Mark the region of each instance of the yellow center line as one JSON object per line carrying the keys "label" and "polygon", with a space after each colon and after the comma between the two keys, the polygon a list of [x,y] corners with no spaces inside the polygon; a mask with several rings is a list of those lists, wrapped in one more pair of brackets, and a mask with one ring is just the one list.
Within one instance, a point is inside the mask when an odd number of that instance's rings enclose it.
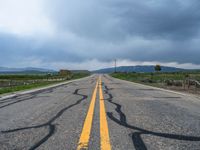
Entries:
{"label": "yellow center line", "polygon": [[100,106],[100,131],[101,143],[100,141],[101,145],[101,150],[111,150],[111,146],[109,136],[108,124],[107,123],[106,114],[104,100],[102,88],[101,76],[99,79],[99,90]]}
{"label": "yellow center line", "polygon": [[83,127],[81,135],[79,141],[78,145],[77,150],[88,149],[88,147],[90,136],[92,124],[94,111],[95,106],[96,96],[98,85],[98,81],[97,81],[92,97],[89,108],[87,114]]}

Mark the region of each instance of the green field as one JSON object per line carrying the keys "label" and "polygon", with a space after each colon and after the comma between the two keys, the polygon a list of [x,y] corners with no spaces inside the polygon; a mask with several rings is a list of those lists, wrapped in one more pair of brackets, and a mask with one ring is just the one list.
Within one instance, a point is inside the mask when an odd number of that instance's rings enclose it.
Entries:
{"label": "green field", "polygon": [[41,87],[57,83],[60,83],[66,81],[80,78],[85,77],[89,75],[89,73],[73,73],[72,75],[65,77],[67,76],[60,76],[57,74],[36,75],[0,75],[0,94],[3,94],[18,91],[30,89]]}
{"label": "green field", "polygon": [[154,73],[112,73],[111,76],[117,78],[124,80],[126,80],[139,83],[150,85],[158,87],[163,87],[172,86],[183,87],[187,80],[190,79],[200,81],[200,73],[198,72],[182,72],[166,73],[156,72]]}

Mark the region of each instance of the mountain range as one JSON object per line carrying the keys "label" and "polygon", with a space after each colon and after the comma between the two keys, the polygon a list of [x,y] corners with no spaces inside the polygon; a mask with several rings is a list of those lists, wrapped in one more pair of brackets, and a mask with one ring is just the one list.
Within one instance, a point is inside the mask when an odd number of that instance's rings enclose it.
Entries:
{"label": "mountain range", "polygon": [[3,74],[8,74],[23,73],[43,73],[52,72],[50,73],[55,72],[54,70],[41,68],[35,68],[31,67],[21,68],[12,68],[4,67],[0,67],[0,73]]}
{"label": "mountain range", "polygon": [[[146,73],[155,72],[154,67],[156,66],[119,66],[121,67],[116,67],[116,71],[119,72],[142,72]],[[176,72],[185,71],[189,71],[189,70],[173,67],[161,66],[161,70],[162,68],[161,72]],[[115,68],[113,67],[111,68],[106,68],[98,70],[93,71],[93,73],[111,73],[115,71]]]}
{"label": "mountain range", "polygon": [[[0,67],[0,74],[24,74],[29,74],[46,73],[52,73],[56,72],[55,70],[40,68],[29,67],[23,68],[16,68]],[[155,66],[147,65],[145,66],[124,66],[116,67],[116,71],[119,72],[142,72],[146,73],[155,72],[154,67]],[[192,71],[189,69],[184,69],[173,67],[161,66],[161,72],[173,72],[188,71]],[[113,67],[109,68],[106,68],[92,71],[92,73],[111,73],[115,71],[115,68]],[[77,72],[76,70],[72,70],[72,72]]]}

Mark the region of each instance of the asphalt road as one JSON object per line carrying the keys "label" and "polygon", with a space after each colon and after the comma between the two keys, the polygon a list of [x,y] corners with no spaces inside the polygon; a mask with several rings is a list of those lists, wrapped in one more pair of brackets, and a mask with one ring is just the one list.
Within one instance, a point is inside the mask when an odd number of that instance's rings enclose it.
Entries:
{"label": "asphalt road", "polygon": [[27,94],[19,95],[9,99],[0,100],[0,150],[25,150],[29,149],[50,150],[74,150],[79,149],[100,150],[107,150],[111,149],[116,150],[178,150],[200,150],[200,98],[190,95],[175,93],[112,78],[107,75],[101,75],[100,79],[98,74],[93,76],[61,86]]}

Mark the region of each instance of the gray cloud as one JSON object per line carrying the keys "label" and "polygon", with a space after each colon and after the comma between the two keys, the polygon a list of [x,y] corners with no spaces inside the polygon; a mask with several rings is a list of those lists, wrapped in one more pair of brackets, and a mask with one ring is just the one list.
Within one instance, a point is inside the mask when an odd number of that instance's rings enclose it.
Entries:
{"label": "gray cloud", "polygon": [[167,0],[157,1],[153,0],[151,1],[129,1],[126,3],[121,2],[118,6],[116,10],[121,10],[122,12],[120,14],[122,25],[127,32],[132,35],[141,36],[145,38],[167,38],[175,40],[176,39],[189,39],[197,35],[198,35],[200,22],[200,2],[196,0],[189,1],[187,0],[179,1],[181,0]]}
{"label": "gray cloud", "polygon": [[52,15],[56,21],[58,26],[64,29],[70,30],[72,32],[78,35],[78,36],[112,41],[116,39],[124,40],[128,36],[141,36],[145,38],[160,38],[187,39],[194,37],[199,34],[200,16],[200,2],[197,0],[146,0],[139,1],[133,0],[122,0],[98,1],[86,0],[83,4],[80,0],[70,1],[59,0],[53,3],[55,9],[52,9],[53,15]]}
{"label": "gray cloud", "polygon": [[170,62],[187,63],[200,64],[200,53],[199,49],[200,45],[200,36],[199,32],[200,28],[200,1],[196,0],[116,0],[104,0],[100,1],[96,0],[85,0],[84,2],[80,0],[66,0],[48,1],[46,0],[45,7],[46,16],[51,20],[55,29],[54,37],[45,37],[37,39],[37,35],[34,37],[21,38],[14,35],[0,34],[0,45],[1,55],[5,56],[0,61],[1,64],[10,64],[24,57],[27,58],[35,58],[46,64],[49,63],[63,62],[70,63],[76,62],[81,63],[93,59],[97,59],[102,62],[108,62],[116,58],[135,61],[151,61]]}

